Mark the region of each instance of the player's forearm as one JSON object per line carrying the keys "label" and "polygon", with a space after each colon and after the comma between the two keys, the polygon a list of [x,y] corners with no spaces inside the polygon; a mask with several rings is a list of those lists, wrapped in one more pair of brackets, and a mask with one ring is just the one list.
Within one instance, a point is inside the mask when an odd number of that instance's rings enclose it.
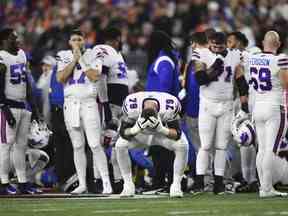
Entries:
{"label": "player's forearm", "polygon": [[57,77],[57,81],[63,84],[65,84],[66,83],[73,72],[74,69],[77,63],[77,62],[73,60],[70,64],[66,66],[63,70],[59,71],[58,70]]}

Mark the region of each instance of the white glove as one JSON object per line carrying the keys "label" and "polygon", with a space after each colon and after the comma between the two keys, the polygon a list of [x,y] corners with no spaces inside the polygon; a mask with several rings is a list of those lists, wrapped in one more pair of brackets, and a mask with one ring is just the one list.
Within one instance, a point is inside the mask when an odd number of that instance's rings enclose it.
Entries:
{"label": "white glove", "polygon": [[81,67],[84,72],[90,69],[91,67],[89,59],[89,55],[88,52],[86,52],[80,57],[79,62],[79,63]]}
{"label": "white glove", "polygon": [[159,116],[159,114],[157,118],[155,117],[150,117],[150,126],[148,126],[154,129],[158,132],[164,135],[168,136],[169,134],[169,128],[165,127],[162,122]]}
{"label": "white glove", "polygon": [[182,100],[186,97],[187,93],[187,92],[185,88],[182,88],[178,95],[178,97],[181,101]]}
{"label": "white glove", "polygon": [[146,118],[141,117],[141,115],[140,115],[137,120],[133,127],[128,129],[126,129],[125,134],[128,135],[133,135],[133,136],[137,134],[146,128],[150,125],[150,123],[149,119],[144,119]]}

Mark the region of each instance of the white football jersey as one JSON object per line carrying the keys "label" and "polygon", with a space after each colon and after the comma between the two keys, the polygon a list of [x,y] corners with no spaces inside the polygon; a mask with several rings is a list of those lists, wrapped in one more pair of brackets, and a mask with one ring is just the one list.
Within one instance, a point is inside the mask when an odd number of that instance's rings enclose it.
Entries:
{"label": "white football jersey", "polygon": [[175,97],[167,93],[161,92],[156,92],[150,91],[152,92],[139,92],[132,94],[128,95],[124,101],[122,109],[124,114],[125,115],[130,119],[137,120],[139,116],[142,112],[144,102],[148,99],[153,99],[158,104],[159,110],[158,114],[160,117],[162,122],[164,123],[175,120],[179,118],[179,114],[181,110],[181,105],[178,99]]}
{"label": "white football jersey", "polygon": [[269,53],[258,53],[250,56],[248,62],[249,66],[248,67],[250,74],[251,78],[249,82],[254,91],[255,99],[255,103],[260,102],[269,103],[275,105],[280,105],[284,103],[283,96],[283,91],[284,91],[279,78],[279,73],[281,69],[287,68],[288,64],[288,57],[285,55],[276,55]]}
{"label": "white football jersey", "polygon": [[23,50],[20,49],[17,55],[13,55],[3,50],[0,50],[0,63],[5,65],[7,69],[5,77],[5,94],[7,99],[16,100],[14,101],[24,102],[26,99],[27,78],[26,75],[27,71],[26,70],[26,56]]}
{"label": "white football jersey", "polygon": [[109,67],[109,71],[107,73],[107,83],[110,84],[121,84],[128,85],[127,67],[123,57],[121,53],[116,51],[114,48],[108,45],[100,44],[101,45],[96,45],[93,49],[93,55],[96,55],[97,58],[102,60],[103,67],[104,66]]}
{"label": "white football jersey", "polygon": [[[82,69],[80,64],[78,63],[75,67],[73,73],[70,77],[69,79],[64,86],[64,97],[71,97],[69,96],[75,97],[80,99],[82,98],[95,97],[96,99],[97,93],[96,82],[94,82],[90,81],[88,77],[86,76],[84,71]],[[56,59],[57,59],[57,68],[58,72],[62,70],[73,61],[73,55],[72,50],[64,50],[66,51],[62,51],[58,52]],[[83,54],[81,58],[85,58],[85,62],[92,65],[97,63],[95,58],[94,57],[91,49],[86,49],[84,54]]]}
{"label": "white football jersey", "polygon": [[[235,70],[236,66],[242,63],[242,58],[241,51],[240,51],[236,49],[227,49],[227,54],[225,57],[219,56],[221,55],[216,55],[213,57],[214,59],[219,58],[223,59],[224,63],[224,72],[219,76],[217,81],[212,82],[207,85],[202,85],[200,88],[200,97],[203,97],[210,100],[219,101],[224,101],[233,100],[234,81],[235,75]],[[206,56],[202,57],[200,52],[200,59],[203,58],[203,59],[208,57]],[[210,62],[210,66],[214,63],[213,61],[212,64]],[[209,65],[207,63],[208,67],[209,69]]]}

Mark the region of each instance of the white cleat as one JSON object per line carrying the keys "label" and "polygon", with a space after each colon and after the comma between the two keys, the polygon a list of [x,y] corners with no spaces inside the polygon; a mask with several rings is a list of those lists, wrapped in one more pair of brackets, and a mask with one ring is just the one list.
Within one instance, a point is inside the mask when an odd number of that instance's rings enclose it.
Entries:
{"label": "white cleat", "polygon": [[170,187],[170,197],[173,198],[181,198],[183,197],[183,193],[181,189],[181,185],[179,184],[177,184],[173,183]]}
{"label": "white cleat", "polygon": [[120,197],[133,197],[135,194],[135,187],[134,183],[130,183],[128,184],[124,184],[123,190],[120,195]]}
{"label": "white cleat", "polygon": [[283,192],[275,191],[277,190],[273,189],[269,191],[265,191],[261,190],[259,192],[259,197],[262,198],[278,197],[287,197],[288,195],[287,193]]}
{"label": "white cleat", "polygon": [[83,185],[80,185],[72,191],[71,194],[82,194],[87,192],[87,187]]}
{"label": "white cleat", "polygon": [[111,183],[110,182],[107,182],[103,183],[103,190],[102,194],[108,194],[106,195],[111,194],[112,194],[113,191],[112,190]]}

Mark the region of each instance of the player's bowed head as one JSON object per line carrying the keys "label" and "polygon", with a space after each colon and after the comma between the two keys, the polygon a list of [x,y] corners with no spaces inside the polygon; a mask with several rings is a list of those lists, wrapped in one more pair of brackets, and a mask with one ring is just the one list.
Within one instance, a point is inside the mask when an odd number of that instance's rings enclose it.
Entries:
{"label": "player's bowed head", "polygon": [[133,127],[120,129],[120,133],[124,138],[128,138],[129,140],[132,136],[133,137],[145,129],[155,131],[166,136],[171,139],[177,140],[180,138],[181,134],[181,130],[179,130],[177,126],[177,128],[171,128],[164,126],[162,121],[158,113],[160,108],[158,103],[155,100],[151,99],[146,99],[143,105],[143,109],[136,122]]}

